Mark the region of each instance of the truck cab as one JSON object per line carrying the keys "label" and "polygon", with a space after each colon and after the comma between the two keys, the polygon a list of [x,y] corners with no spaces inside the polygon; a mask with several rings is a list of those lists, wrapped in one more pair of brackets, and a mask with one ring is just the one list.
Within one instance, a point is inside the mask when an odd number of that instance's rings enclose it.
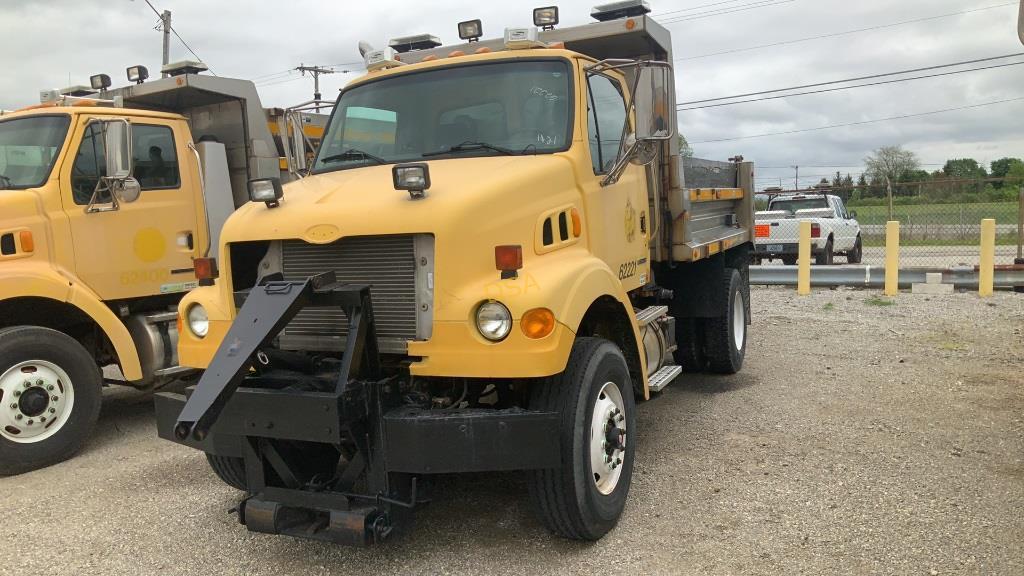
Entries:
{"label": "truck cab", "polygon": [[308,178],[282,186],[267,179],[250,181],[251,202],[234,213],[223,229],[215,284],[192,291],[179,304],[181,363],[206,370],[193,391],[156,396],[160,436],[203,450],[218,476],[248,494],[239,520],[250,529],[361,545],[388,537],[418,503],[417,486],[436,473],[525,470],[542,519],[557,535],[597,540],[615,525],[626,501],[636,448],[636,402],[650,399],[684,371],[733,373],[742,368],[749,312],[746,266],[752,249],[752,164],[741,160],[687,166],[678,154],[670,33],[648,16],[646,2],[629,2],[595,8],[596,24],[559,29],[556,8],[534,11],[535,28],[505,30],[503,37],[483,40],[480,20],[460,23],[462,43],[444,47],[431,34],[395,39],[387,49],[363,50],[368,72],[341,91]]}
{"label": "truck cab", "polygon": [[[284,111],[263,110],[252,82],[201,75],[202,65],[186,62],[164,68],[171,77],[145,82],[144,67],[129,68],[132,84],[113,90],[106,74],[93,77],[93,87],[42,92],[43,103],[0,116],[0,447],[0,474],[18,473],[55,462],[72,455],[88,436],[100,410],[102,385],[114,383],[150,390],[195,371],[178,363],[177,302],[189,290],[199,286],[194,265],[216,251],[223,222],[236,207],[248,201],[246,182],[255,177],[293,178],[294,167],[283,166],[270,126],[290,127]],[[286,137],[283,143],[299,151]]]}

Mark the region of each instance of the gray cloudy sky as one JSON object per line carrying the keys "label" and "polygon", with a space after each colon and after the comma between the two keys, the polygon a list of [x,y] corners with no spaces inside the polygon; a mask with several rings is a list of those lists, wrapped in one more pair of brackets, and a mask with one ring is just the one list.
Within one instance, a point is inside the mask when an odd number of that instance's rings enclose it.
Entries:
{"label": "gray cloudy sky", "polygon": [[[691,17],[665,25],[674,33],[679,99],[696,100],[1024,52],[1016,34],[1016,8],[999,0],[649,0],[654,13],[663,21]],[[759,163],[760,185],[793,183],[791,165],[800,164],[803,185],[838,169],[858,175],[864,156],[881,145],[900,144],[917,153],[923,163],[941,163],[951,157],[972,157],[984,163],[1006,156],[1024,157],[1024,100],[883,123],[713,143],[706,141],[848,123],[1024,97],[1024,65],[888,85],[699,110],[680,113],[680,127],[700,157],[723,159],[738,153]],[[481,17],[486,37],[499,36],[503,27],[530,25],[532,8],[551,2],[440,0],[425,2],[378,0],[367,2],[293,0],[150,0],[159,9],[171,9],[175,28],[218,75],[257,79],[265,106],[287,106],[311,97],[312,80],[284,72],[300,63],[330,65],[359,72],[358,39],[381,47],[391,37],[430,31],[448,44],[457,41],[456,22]],[[38,101],[38,90],[88,82],[88,75],[104,71],[121,84],[125,67],[139,63],[158,71],[162,48],[156,17],[143,0],[0,0],[0,44],[6,71],[0,78],[0,108],[15,108]],[[988,7],[972,13],[824,39],[700,58],[689,57]],[[592,1],[565,0],[558,2],[563,25],[588,23]],[[322,92],[331,98],[351,74],[336,74],[322,79]],[[776,4],[727,14],[710,15],[716,10],[755,4]],[[171,60],[187,58],[186,49],[174,38]]]}

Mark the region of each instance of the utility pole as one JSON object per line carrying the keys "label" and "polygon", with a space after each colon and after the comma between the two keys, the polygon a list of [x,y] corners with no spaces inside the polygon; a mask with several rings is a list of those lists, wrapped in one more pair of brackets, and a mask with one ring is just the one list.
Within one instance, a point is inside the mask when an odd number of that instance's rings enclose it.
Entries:
{"label": "utility pole", "polygon": [[[301,72],[304,76],[307,72],[310,73],[314,80],[314,100],[318,101],[322,99],[322,95],[320,91],[319,82],[319,76],[323,74],[330,74],[335,73],[335,70],[329,68],[316,66],[307,66],[299,64],[301,65],[295,69]],[[316,110],[319,111],[319,105],[317,105]]]}
{"label": "utility pole", "polygon": [[794,190],[799,190],[799,166],[790,166],[795,169]]}
{"label": "utility pole", "polygon": [[[165,65],[169,64],[170,56],[170,45],[171,23],[171,12],[168,10],[164,10],[160,16],[161,22],[161,27],[163,35],[163,43],[162,64]],[[166,78],[170,75],[166,73],[162,73],[162,77]]]}

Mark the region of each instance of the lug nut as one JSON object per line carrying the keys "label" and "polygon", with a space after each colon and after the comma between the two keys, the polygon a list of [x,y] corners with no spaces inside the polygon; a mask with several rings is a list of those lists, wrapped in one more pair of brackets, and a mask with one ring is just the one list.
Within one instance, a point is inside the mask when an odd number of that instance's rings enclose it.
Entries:
{"label": "lug nut", "polygon": [[30,418],[27,422],[27,425],[31,425],[35,422],[31,419]]}
{"label": "lug nut", "polygon": [[28,388],[31,386],[31,382],[27,380],[24,383],[24,387],[27,388]]}
{"label": "lug nut", "polygon": [[44,384],[44,382],[42,379],[38,379],[36,382],[36,385],[41,386],[45,385]]}
{"label": "lug nut", "polygon": [[21,391],[17,390],[16,389],[13,393],[14,396],[17,397],[21,395]]}
{"label": "lug nut", "polygon": [[46,421],[46,417],[41,415],[40,420],[41,423]]}
{"label": "lug nut", "polygon": [[16,403],[12,403],[10,406],[11,409],[16,409],[18,408],[18,404]]}
{"label": "lug nut", "polygon": [[49,412],[52,414],[55,414],[56,411],[55,408],[51,408],[53,407],[49,408]]}
{"label": "lug nut", "polygon": [[15,417],[16,420],[21,420],[23,418],[22,414],[18,413],[20,414],[16,414]]}
{"label": "lug nut", "polygon": [[602,441],[602,449],[605,449],[605,451],[608,447],[608,442],[606,441]]}
{"label": "lug nut", "polygon": [[56,388],[52,385],[48,385],[47,388],[48,391],[52,391]]}
{"label": "lug nut", "polygon": [[51,399],[53,402],[57,402],[58,401],[58,397],[56,396],[52,396]]}

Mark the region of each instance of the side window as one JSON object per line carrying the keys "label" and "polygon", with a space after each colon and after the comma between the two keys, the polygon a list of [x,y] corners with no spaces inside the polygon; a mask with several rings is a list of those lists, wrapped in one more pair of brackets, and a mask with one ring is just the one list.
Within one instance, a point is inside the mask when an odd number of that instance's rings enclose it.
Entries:
{"label": "side window", "polygon": [[[103,142],[102,123],[94,122],[89,124],[86,128],[72,168],[71,183],[74,203],[78,205],[87,205],[99,181],[100,177],[105,176],[106,166]],[[109,194],[104,193],[97,201],[103,203],[110,202]]]}
{"label": "side window", "polygon": [[588,138],[595,175],[605,173],[615,162],[624,125],[626,121],[626,111],[624,98],[617,82],[600,75],[593,75],[588,78]]}
{"label": "side window", "polygon": [[142,190],[169,188],[178,188],[180,184],[179,165],[172,130],[166,126],[132,124],[132,137],[133,175],[139,182]]}

